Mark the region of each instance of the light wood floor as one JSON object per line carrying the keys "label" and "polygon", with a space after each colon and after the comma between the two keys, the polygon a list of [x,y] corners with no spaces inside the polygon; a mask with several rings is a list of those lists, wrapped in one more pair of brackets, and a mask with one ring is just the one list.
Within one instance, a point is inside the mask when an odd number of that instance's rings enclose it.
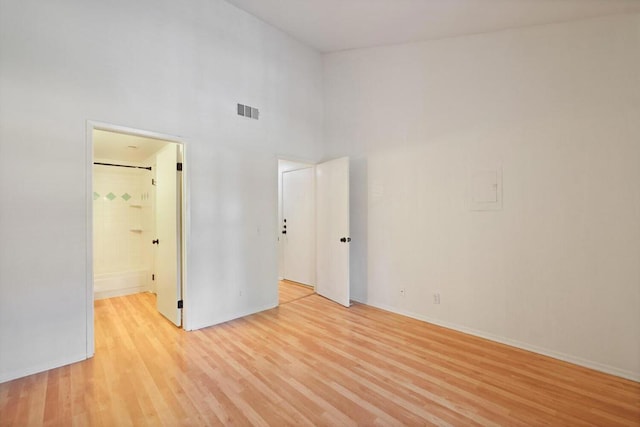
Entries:
{"label": "light wood floor", "polygon": [[314,294],[314,288],[294,282],[284,280],[279,282],[279,304],[284,304],[289,303],[308,296]]}
{"label": "light wood floor", "polygon": [[157,314],[151,293],[96,301],[96,355],[93,359],[0,385],[0,426],[57,425],[99,426],[156,425],[326,425],[330,426],[371,425],[537,426],[542,425],[640,425],[640,384],[635,383],[358,304],[347,309],[316,295],[305,296],[268,311],[198,331],[185,332],[171,325]]}

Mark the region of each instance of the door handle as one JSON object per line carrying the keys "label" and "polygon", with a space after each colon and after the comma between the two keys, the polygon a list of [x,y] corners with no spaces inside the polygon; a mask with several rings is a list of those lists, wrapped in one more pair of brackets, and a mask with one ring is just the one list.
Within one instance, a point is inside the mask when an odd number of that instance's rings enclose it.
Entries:
{"label": "door handle", "polygon": [[152,239],[152,244],[159,244],[159,239],[154,239],[153,241]]}
{"label": "door handle", "polygon": [[340,237],[340,242],[350,242],[351,240],[351,238],[349,237],[342,237],[341,239]]}
{"label": "door handle", "polygon": [[282,234],[287,234],[287,232],[288,231],[284,230],[283,229]]}

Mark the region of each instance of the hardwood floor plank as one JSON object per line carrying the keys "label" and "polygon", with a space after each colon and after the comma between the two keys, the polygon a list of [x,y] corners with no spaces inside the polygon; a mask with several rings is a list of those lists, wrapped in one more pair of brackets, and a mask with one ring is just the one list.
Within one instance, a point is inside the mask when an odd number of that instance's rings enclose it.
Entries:
{"label": "hardwood floor plank", "polygon": [[0,426],[114,426],[140,425],[227,426],[263,425],[330,426],[368,425],[509,426],[560,425],[640,426],[640,384],[359,304],[345,308],[314,294],[312,289],[285,282],[281,284],[281,307],[205,329],[188,333],[176,328],[156,312],[154,295],[145,294],[95,301],[96,356],[92,359],[0,385]]}
{"label": "hardwood floor plank", "polygon": [[[324,358],[328,358],[334,361],[339,359],[339,353],[349,358],[349,353],[342,352],[337,348],[330,345],[332,341],[332,334],[330,329],[326,334],[322,332],[315,337],[317,342],[322,342],[324,347]],[[376,364],[381,364],[381,358],[378,352],[365,351],[359,353],[349,361],[345,359],[340,361],[337,365],[339,370],[339,365],[349,365],[353,369],[364,364],[370,355],[374,353],[373,362],[367,366],[372,369]],[[448,406],[446,401],[442,401],[437,394],[430,394],[431,402],[431,410],[438,414],[440,405]],[[395,360],[391,360],[391,362],[385,365],[384,369],[380,369],[381,377],[389,380],[388,372],[399,366]],[[466,425],[471,424],[470,420],[463,417],[456,417],[455,421],[459,423],[464,421]],[[440,390],[442,385],[447,386],[449,385],[443,382],[437,387],[433,389],[436,391]],[[296,334],[297,330],[289,330],[287,336]],[[318,331],[323,331],[329,327],[325,325]],[[484,420],[484,425],[491,425],[488,421]],[[349,341],[356,339],[352,334]],[[422,374],[418,370],[414,374]],[[363,347],[367,350],[371,350],[371,348]],[[310,351],[311,355],[317,351]],[[310,365],[307,369],[314,369]],[[447,415],[451,418],[451,412]],[[330,366],[336,367],[335,363]],[[428,396],[423,394],[423,398]],[[398,382],[404,381],[404,378]],[[308,333],[309,329],[304,332]]]}
{"label": "hardwood floor plank", "polygon": [[315,292],[314,288],[310,286],[304,285],[286,280],[279,281],[279,304],[285,304],[310,295],[314,294]]}

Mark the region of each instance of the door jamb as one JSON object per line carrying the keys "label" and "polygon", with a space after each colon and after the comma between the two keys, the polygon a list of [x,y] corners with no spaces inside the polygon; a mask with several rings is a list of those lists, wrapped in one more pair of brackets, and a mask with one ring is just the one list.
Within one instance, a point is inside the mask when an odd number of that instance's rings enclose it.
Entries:
{"label": "door jamb", "polygon": [[188,199],[189,189],[188,169],[189,161],[189,153],[185,138],[177,136],[122,126],[99,121],[87,120],[86,125],[85,169],[86,199],[85,226],[86,232],[85,251],[87,255],[85,268],[86,274],[86,358],[92,358],[95,353],[94,294],[93,247],[93,201],[93,130],[101,130],[163,140],[169,142],[180,144],[182,148],[183,163],[181,208],[182,212],[181,219],[181,233],[182,237],[181,248],[181,292],[184,305],[182,316],[182,328],[186,331],[190,330],[187,296],[187,265],[188,243],[190,239],[190,215]]}

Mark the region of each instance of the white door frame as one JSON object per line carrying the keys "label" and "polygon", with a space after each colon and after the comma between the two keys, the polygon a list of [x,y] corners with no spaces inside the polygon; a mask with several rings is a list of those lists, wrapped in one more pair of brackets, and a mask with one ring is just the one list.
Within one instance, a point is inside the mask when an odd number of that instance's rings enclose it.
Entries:
{"label": "white door frame", "polygon": [[86,347],[87,359],[95,354],[94,312],[93,235],[93,165],[94,157],[93,130],[99,130],[144,137],[158,139],[182,145],[183,155],[182,194],[182,222],[181,226],[182,236],[181,252],[182,296],[184,303],[183,314],[183,329],[190,330],[189,325],[187,295],[187,265],[188,243],[190,236],[190,215],[188,199],[189,189],[188,168],[189,156],[185,139],[181,137],[151,131],[147,131],[98,121],[86,120],[86,170],[85,174],[86,180],[86,213],[85,217],[86,227],[86,327]]}

